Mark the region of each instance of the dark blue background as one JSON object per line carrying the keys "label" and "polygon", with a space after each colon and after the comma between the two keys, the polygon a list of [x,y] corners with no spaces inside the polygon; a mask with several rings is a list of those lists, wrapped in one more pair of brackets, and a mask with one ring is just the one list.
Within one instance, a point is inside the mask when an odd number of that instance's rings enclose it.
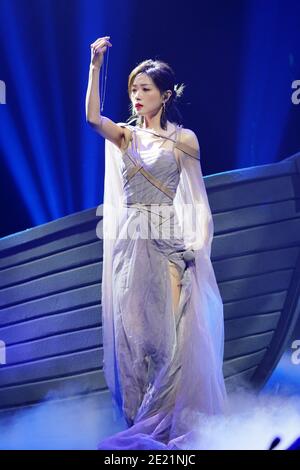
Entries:
{"label": "dark blue background", "polygon": [[1,208],[1,237],[102,203],[104,174],[104,140],[90,129],[85,120],[85,102],[90,56],[90,44],[100,36],[110,35],[113,46],[110,51],[104,114],[117,122],[127,120],[129,109],[127,79],[130,72],[140,61],[149,58],[163,59],[172,66],[177,76],[177,83],[185,83],[186,87],[180,106],[184,119],[184,125],[197,133],[201,148],[202,167],[204,175],[280,161],[300,150],[300,107],[291,102],[292,82],[300,78],[300,2],[295,0],[236,0],[164,2],[154,0],[150,2],[111,0],[0,0],[0,79],[6,82],[6,104],[0,107]]}

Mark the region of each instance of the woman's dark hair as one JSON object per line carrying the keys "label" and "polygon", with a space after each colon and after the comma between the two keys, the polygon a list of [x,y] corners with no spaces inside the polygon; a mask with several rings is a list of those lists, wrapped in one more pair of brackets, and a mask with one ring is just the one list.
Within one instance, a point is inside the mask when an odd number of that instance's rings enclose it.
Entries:
{"label": "woman's dark hair", "polygon": [[[177,100],[182,94],[185,87],[184,83],[179,86],[175,84],[175,74],[171,67],[165,61],[148,59],[138,64],[131,72],[128,79],[128,92],[130,100],[131,101],[131,91],[132,85],[135,78],[139,73],[144,73],[150,76],[156,86],[162,94],[168,90],[172,90],[172,94],[167,101],[165,105],[165,112],[162,112],[160,122],[161,127],[166,130],[166,126],[167,120],[180,124],[182,123],[182,116],[176,104]],[[129,107],[131,115],[126,122],[131,123],[136,121],[136,125],[141,126],[143,125],[144,117],[137,114],[132,102]]]}

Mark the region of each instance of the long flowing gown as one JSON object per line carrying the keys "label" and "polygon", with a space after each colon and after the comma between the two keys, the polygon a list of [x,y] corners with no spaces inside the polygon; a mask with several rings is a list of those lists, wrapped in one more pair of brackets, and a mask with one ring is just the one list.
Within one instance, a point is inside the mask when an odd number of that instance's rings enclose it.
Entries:
{"label": "long flowing gown", "polygon": [[[104,215],[104,257],[102,283],[102,311],[104,358],[104,373],[115,404],[122,413],[129,428],[103,439],[98,445],[97,449],[188,449],[192,445],[195,427],[199,422],[199,414],[211,415],[226,412],[227,398],[222,370],[224,333],[223,328],[223,306],[210,259],[213,225],[200,165],[200,150],[185,146],[181,140],[182,126],[168,122],[166,134],[159,135],[149,130],[119,122],[131,130],[131,140],[126,150],[121,150],[106,140]],[[192,224],[192,217],[187,216],[187,202],[194,210],[197,204],[200,223],[193,233],[189,225],[182,231],[184,224]],[[112,225],[116,231],[112,237]]]}

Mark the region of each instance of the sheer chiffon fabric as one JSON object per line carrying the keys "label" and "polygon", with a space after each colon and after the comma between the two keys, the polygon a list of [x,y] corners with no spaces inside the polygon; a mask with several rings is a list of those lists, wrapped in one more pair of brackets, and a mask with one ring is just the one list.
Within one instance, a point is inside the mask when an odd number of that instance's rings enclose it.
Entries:
{"label": "sheer chiffon fabric", "polygon": [[[183,449],[196,448],[197,429],[201,426],[201,415],[224,414],[227,409],[227,397],[223,374],[224,330],[223,305],[210,257],[213,234],[213,221],[201,170],[199,145],[196,135],[191,131],[193,146],[183,143],[181,127],[168,122],[167,133],[161,138],[134,126],[128,126],[132,133],[132,139],[126,151],[122,151],[109,141],[105,140],[105,169],[103,222],[102,322],[103,326],[104,374],[112,396],[112,404],[120,410],[128,425],[128,429],[108,437],[98,444],[98,449]],[[170,261],[175,266],[179,281],[179,300],[175,306],[171,280]],[[165,142],[167,135],[174,146],[164,150],[158,149],[156,141]]]}

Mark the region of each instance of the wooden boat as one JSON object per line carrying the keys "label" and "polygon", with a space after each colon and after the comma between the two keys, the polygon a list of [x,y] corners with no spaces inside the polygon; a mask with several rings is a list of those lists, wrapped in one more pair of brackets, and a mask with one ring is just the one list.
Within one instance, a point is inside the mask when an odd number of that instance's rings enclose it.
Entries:
{"label": "wooden boat", "polygon": [[[101,228],[101,216],[96,214],[96,207],[2,238],[0,242],[0,340],[6,344],[6,364],[0,364],[0,410],[17,410],[51,397],[96,396],[104,402],[109,396],[102,369],[101,281],[102,265],[102,241],[95,230]],[[228,391],[243,386],[260,390],[271,375],[287,346],[299,315],[300,269],[300,152],[278,163],[230,171],[204,177],[213,216],[215,229],[212,250],[212,262],[224,304],[225,333],[224,374]]]}

